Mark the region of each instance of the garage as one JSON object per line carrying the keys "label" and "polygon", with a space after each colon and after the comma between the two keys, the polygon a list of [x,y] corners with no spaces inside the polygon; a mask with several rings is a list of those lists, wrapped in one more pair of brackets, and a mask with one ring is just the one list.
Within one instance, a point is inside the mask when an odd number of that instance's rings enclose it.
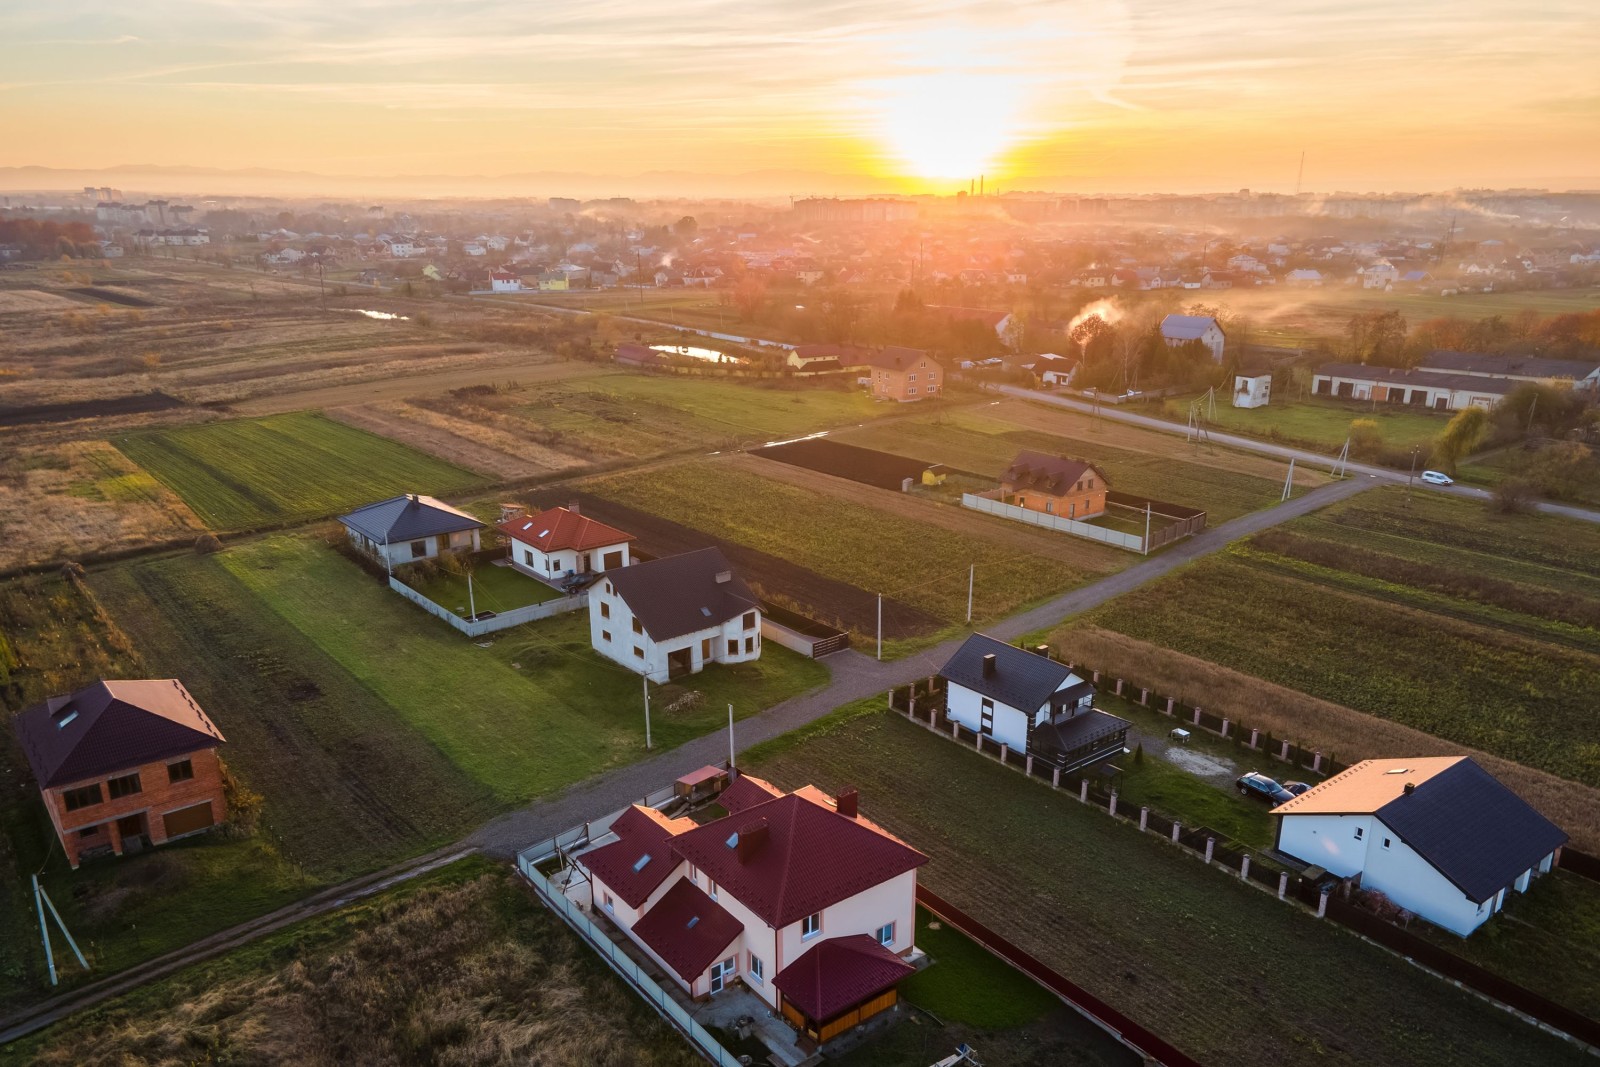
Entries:
{"label": "garage", "polygon": [[162,816],[164,829],[168,839],[210,828],[214,825],[214,817],[210,800],[199,804],[166,813]]}

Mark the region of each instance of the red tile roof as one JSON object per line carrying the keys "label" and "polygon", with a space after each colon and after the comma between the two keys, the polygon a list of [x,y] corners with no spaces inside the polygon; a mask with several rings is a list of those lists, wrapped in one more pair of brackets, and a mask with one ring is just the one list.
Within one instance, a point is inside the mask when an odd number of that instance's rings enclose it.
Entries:
{"label": "red tile roof", "polygon": [[671,847],[672,837],[697,825],[690,819],[669,819],[653,809],[633,805],[613,822],[611,829],[620,839],[577,856],[577,861],[633,908],[640,908],[681,862]]}
{"label": "red tile roof", "polygon": [[37,782],[43,789],[99,777],[218,746],[226,739],[181,683],[175,679],[100,681],[68,695],[52,697],[19,713],[12,723]]}
{"label": "red tile roof", "polygon": [[555,507],[534,515],[518,515],[500,523],[497,529],[508,537],[544,552],[572,549],[582,551],[634,541],[635,536],[563,507]]}
{"label": "red tile roof", "polygon": [[741,923],[687,879],[680,879],[666,892],[658,903],[635,923],[631,931],[681,978],[689,984],[726,954],[730,946],[744,932]]}
{"label": "red tile roof", "polygon": [[814,1021],[823,1022],[881,993],[914,972],[914,968],[868,935],[853,935],[825,940],[811,947],[776,976],[774,984],[784,997]]}
{"label": "red tile roof", "polygon": [[[679,835],[673,842],[675,850],[772,927],[781,928],[926,863],[928,857],[861,819],[847,817],[806,796],[792,794],[742,808],[738,813]],[[767,823],[767,841],[743,863],[729,841],[738,830],[760,819]]]}
{"label": "red tile roof", "polygon": [[758,804],[765,803],[781,796],[782,792],[769,782],[747,774],[740,774],[731,785],[718,796],[718,803],[732,815]]}

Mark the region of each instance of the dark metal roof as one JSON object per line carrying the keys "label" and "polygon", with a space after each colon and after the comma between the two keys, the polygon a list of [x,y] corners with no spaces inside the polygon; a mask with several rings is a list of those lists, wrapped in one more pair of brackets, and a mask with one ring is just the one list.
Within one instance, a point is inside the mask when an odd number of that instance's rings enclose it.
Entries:
{"label": "dark metal roof", "polygon": [[674,883],[654,906],[633,925],[633,933],[687,983],[691,983],[722,956],[724,952],[743,931],[742,924],[685,877]]}
{"label": "dark metal roof", "polygon": [[1483,903],[1568,840],[1566,834],[1472,760],[1467,757],[1378,808],[1374,814],[1400,838],[1475,903]]}
{"label": "dark metal roof", "polygon": [[1503,396],[1512,391],[1518,384],[1515,380],[1417,369],[1409,370],[1371,365],[1343,363],[1327,363],[1318,367],[1314,373],[1321,376],[1371,382],[1388,386],[1455,390]]}
{"label": "dark metal roof", "polygon": [[178,680],[177,679],[100,681],[66,696],[57,696],[21,711],[12,722],[36,781],[43,789],[94,779],[218,746],[226,739]]}
{"label": "dark metal roof", "polygon": [[1030,450],[1022,450],[1001,476],[1002,483],[1039,489],[1050,492],[1067,489],[1090,472],[1099,474],[1103,488],[1108,484],[1104,474],[1088,461],[1056,456]]}
{"label": "dark metal roof", "polygon": [[365,506],[341,517],[340,522],[377,542],[394,543],[425,537],[485,528],[485,524],[469,514],[427,495],[407,494]]}
{"label": "dark metal roof", "polygon": [[1055,752],[1065,754],[1083,746],[1121,733],[1131,726],[1130,722],[1096,709],[1092,709],[1057,722],[1048,722],[1034,729],[1029,746],[1046,753]]}
{"label": "dark metal roof", "polygon": [[[982,634],[972,634],[941,669],[940,675],[947,680],[1011,707],[1031,713],[1044,706],[1064,683],[1077,677],[1066,665],[1041,655],[1012,646]],[[996,655],[994,674],[986,676],[983,672],[983,659],[986,654]]]}
{"label": "dark metal roof", "polygon": [[1504,355],[1446,350],[1435,350],[1419,365],[1418,370],[1431,371],[1435,368],[1448,372],[1459,372],[1514,377],[1583,379],[1600,369],[1600,362],[1593,360],[1570,360],[1532,356]]}
{"label": "dark metal roof", "polygon": [[[759,601],[741,578],[734,574],[730,564],[720,549],[711,547],[606,572],[606,577],[653,640],[659,642],[722,624],[746,612],[759,609]],[[727,574],[726,580],[718,581],[718,576]]]}

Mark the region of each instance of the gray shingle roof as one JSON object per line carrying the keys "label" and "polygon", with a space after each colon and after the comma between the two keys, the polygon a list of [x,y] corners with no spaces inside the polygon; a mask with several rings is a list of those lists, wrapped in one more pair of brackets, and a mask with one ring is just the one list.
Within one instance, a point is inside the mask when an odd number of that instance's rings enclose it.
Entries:
{"label": "gray shingle roof", "polygon": [[1102,487],[1109,487],[1104,474],[1087,461],[1051,455],[1031,450],[1022,450],[1013,460],[1001,477],[1001,483],[1036,488],[1047,491],[1064,490],[1073,485],[1087,473],[1092,472],[1100,476]]}
{"label": "gray shingle roof", "polygon": [[1048,722],[1034,729],[1030,745],[1046,752],[1068,753],[1080,747],[1125,731],[1132,725],[1129,721],[1094,708],[1055,723]]}
{"label": "gray shingle roof", "polygon": [[1376,810],[1377,817],[1475,903],[1483,903],[1568,840],[1567,835],[1471,759],[1464,759],[1422,782],[1412,793],[1400,795]]}
{"label": "gray shingle roof", "polygon": [[1600,362],[1592,360],[1570,360],[1542,357],[1491,354],[1445,350],[1434,350],[1418,368],[1425,370],[1436,368],[1448,372],[1467,372],[1483,374],[1545,378],[1566,378],[1581,380],[1600,369]]}
{"label": "gray shingle roof", "polygon": [[340,518],[343,524],[365,535],[373,541],[394,543],[430,536],[481,529],[486,525],[469,514],[429,496],[408,494],[365,506]]}
{"label": "gray shingle roof", "polygon": [[1413,388],[1448,389],[1490,395],[1507,395],[1519,384],[1513,379],[1484,377],[1474,375],[1417,369],[1410,370],[1371,365],[1343,363],[1326,363],[1315,370],[1316,375],[1371,382],[1383,385]]}
{"label": "gray shingle roof", "polygon": [[[947,680],[1004,704],[1030,713],[1044,706],[1063,683],[1076,676],[1066,665],[1038,654],[1015,647],[982,634],[972,634],[962,645],[939,672]],[[996,657],[994,674],[986,676],[983,672],[983,656],[993,653]]]}
{"label": "gray shingle roof", "polygon": [[1212,325],[1222,329],[1214,317],[1171,314],[1162,319],[1160,330],[1163,337],[1172,340],[1198,340]]}
{"label": "gray shingle roof", "polygon": [[[653,640],[659,642],[722,624],[746,612],[759,609],[759,601],[718,548],[712,547],[608,571],[605,576]],[[717,581],[719,574],[728,574],[726,581]]]}

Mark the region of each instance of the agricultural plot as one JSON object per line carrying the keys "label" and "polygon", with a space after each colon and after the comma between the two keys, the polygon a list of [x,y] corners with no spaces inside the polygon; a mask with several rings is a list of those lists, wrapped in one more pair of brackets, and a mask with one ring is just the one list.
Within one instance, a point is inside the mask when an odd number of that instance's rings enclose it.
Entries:
{"label": "agricultural plot", "polygon": [[923,473],[932,465],[928,462],[831,440],[818,438],[773,445],[751,452],[758,457],[830,474],[880,488],[899,491],[907,478],[914,485],[920,485]]}
{"label": "agricultural plot", "polygon": [[[1350,423],[1357,419],[1375,421],[1385,446],[1408,449],[1415,444],[1427,448],[1448,422],[1451,415],[1421,413],[1352,402],[1312,399],[1296,401],[1276,392],[1269,406],[1251,409],[1233,408],[1224,389],[1219,391],[1214,409],[1202,407],[1203,418],[1211,425],[1223,431],[1253,436],[1337,455],[1350,435]],[[1164,401],[1154,415],[1186,424],[1191,404],[1203,401],[1203,397],[1190,397]]]}
{"label": "agricultural plot", "polygon": [[1490,519],[1476,503],[1418,493],[1405,508],[1402,489],[1373,492],[1265,534],[1102,607],[1090,623],[1409,726],[1456,744],[1482,750],[1592,786],[1600,785],[1600,752],[1593,743],[1592,694],[1600,690],[1600,572],[1595,565],[1600,529],[1550,516]]}
{"label": "agricultural plot", "polygon": [[881,709],[881,701],[867,701],[746,756],[751,769],[788,789],[811,781],[824,790],[857,786],[865,814],[932,856],[918,879],[996,931],[1205,1063],[1236,1058],[1240,1036],[1248,1033],[1251,1056],[1265,1062],[1296,1062],[1311,1053],[1321,1062],[1419,1067],[1584,1063],[1584,1053],[1377,948],[1096,812]]}
{"label": "agricultural plot", "polygon": [[484,483],[483,477],[388,440],[335,422],[314,413],[298,413],[248,420],[237,420],[131,435],[114,440],[116,447],[180,496],[207,524],[217,529],[242,529],[260,525],[322,517],[404,492],[444,493]]}

